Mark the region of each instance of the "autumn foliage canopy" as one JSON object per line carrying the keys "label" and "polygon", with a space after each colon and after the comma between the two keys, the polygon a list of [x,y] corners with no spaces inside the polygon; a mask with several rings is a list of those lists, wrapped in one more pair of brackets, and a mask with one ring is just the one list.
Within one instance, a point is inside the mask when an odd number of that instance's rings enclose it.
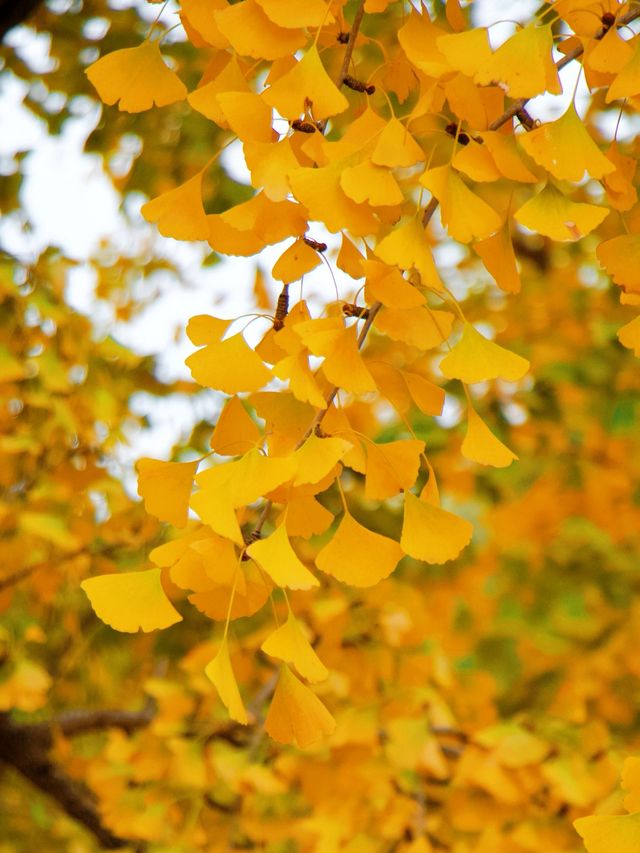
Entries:
{"label": "autumn foliage canopy", "polygon": [[[0,631],[0,796],[12,809],[0,822],[12,849],[176,851],[258,849],[280,853],[438,853],[640,852],[640,489],[640,205],[636,188],[640,97],[640,10],[634,2],[556,0],[496,29],[483,3],[390,0],[182,0],[120,11],[99,3],[106,26],[97,47],[81,51],[87,12],[39,10],[32,27],[53,34],[54,86],[101,101],[102,118],[86,143],[105,163],[134,133],[141,144],[125,169],[110,174],[136,229],[193,245],[223,293],[239,286],[222,257],[252,259],[251,293],[242,316],[196,311],[187,324],[189,380],[163,381],[153,363],[95,330],[95,316],[71,310],[64,285],[74,263],[53,247],[30,261],[8,251],[0,269],[3,485],[0,596],[5,622]],[[134,284],[160,269],[190,297],[175,260],[150,239],[116,258],[105,244],[90,259],[97,295],[125,323],[151,307]],[[131,405],[137,391],[191,402],[193,430],[174,444],[171,459],[142,457],[136,464],[138,500],[112,460],[144,422]],[[7,211],[19,212],[18,181],[0,197]],[[27,81],[34,75],[5,48],[7,67]]]}

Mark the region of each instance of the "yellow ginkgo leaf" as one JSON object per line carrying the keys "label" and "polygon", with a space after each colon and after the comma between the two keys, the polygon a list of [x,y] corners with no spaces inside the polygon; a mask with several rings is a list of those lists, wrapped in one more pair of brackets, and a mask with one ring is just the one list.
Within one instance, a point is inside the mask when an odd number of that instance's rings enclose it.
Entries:
{"label": "yellow ginkgo leaf", "polygon": [[202,201],[202,171],[185,183],[171,190],[144,204],[141,209],[142,216],[149,222],[156,223],[159,231],[163,236],[181,240],[207,240],[209,229]]}
{"label": "yellow ginkgo leaf", "polygon": [[188,22],[209,45],[222,50],[228,47],[228,41],[220,32],[215,22],[212,12],[226,8],[226,0],[180,0],[181,13],[186,17]]}
{"label": "yellow ginkgo leaf", "polygon": [[273,278],[286,284],[299,280],[304,275],[318,266],[321,262],[321,255],[301,239],[299,239],[286,249],[276,262],[272,270]]}
{"label": "yellow ginkgo leaf", "polygon": [[495,280],[497,285],[504,291],[510,293],[520,292],[521,282],[512,241],[507,223],[505,226],[491,236],[482,241],[473,244],[474,249],[480,257],[487,270]]}
{"label": "yellow ginkgo leaf", "polygon": [[273,141],[272,118],[272,111],[258,94],[251,92],[233,92],[220,92],[216,97],[227,125],[243,142],[250,141],[269,143]]}
{"label": "yellow ginkgo leaf", "polygon": [[284,381],[288,380],[290,390],[298,400],[308,403],[317,408],[325,409],[327,404],[320,387],[314,375],[309,366],[308,357],[303,351],[280,360],[273,368],[273,375]]}
{"label": "yellow ginkgo leaf", "polygon": [[201,473],[197,478],[197,485],[206,492],[214,492],[221,488],[229,488],[229,498],[233,507],[238,508],[252,503],[264,495],[291,479],[295,470],[295,464],[292,456],[275,457],[264,454],[255,446],[238,460],[211,467]]}
{"label": "yellow ginkgo leaf", "polygon": [[181,616],[168,599],[161,582],[161,569],[156,568],[143,571],[104,575],[84,580],[81,585],[98,617],[117,631],[134,633],[140,629],[145,632],[166,628],[182,620]]}
{"label": "yellow ginkgo leaf", "polygon": [[374,216],[372,208],[366,203],[358,204],[346,195],[340,184],[344,164],[339,161],[320,168],[299,168],[289,173],[289,183],[296,198],[307,209],[310,220],[321,221],[329,231],[336,233],[346,229],[354,236],[364,236],[377,232],[380,223]]}
{"label": "yellow ginkgo leaf", "polygon": [[229,484],[212,489],[204,489],[191,496],[191,506],[203,522],[208,525],[219,535],[234,542],[239,546],[243,546],[244,542],[233,505]]}
{"label": "yellow ginkgo leaf", "polygon": [[470,324],[465,322],[461,338],[440,363],[441,372],[449,379],[458,379],[466,383],[472,383],[499,378],[512,382],[521,379],[529,369],[529,361],[487,339]]}
{"label": "yellow ginkgo leaf", "polygon": [[617,75],[615,79],[609,88],[605,99],[607,104],[616,99],[635,97],[640,94],[640,43],[636,37],[633,44],[634,50],[633,54]]}
{"label": "yellow ginkgo leaf", "polygon": [[451,162],[455,169],[465,174],[474,181],[481,182],[490,182],[498,180],[502,177],[502,173],[498,168],[487,146],[469,137],[465,146],[459,146]]}
{"label": "yellow ginkgo leaf", "polygon": [[632,349],[637,357],[640,357],[640,315],[618,330],[617,336],[621,344],[627,348]]}
{"label": "yellow ginkgo leaf", "polygon": [[197,346],[201,346],[219,341],[225,333],[232,321],[204,314],[191,317],[187,324],[186,333],[193,344]]}
{"label": "yellow ginkgo leaf", "polygon": [[312,46],[292,69],[283,75],[264,92],[263,97],[266,103],[275,108],[283,117],[293,120],[305,113],[307,104],[310,104],[314,120],[319,121],[342,112],[348,108],[348,101],[333,82],[325,70],[316,47]]}
{"label": "yellow ginkgo leaf", "polygon": [[452,68],[471,78],[483,66],[492,59],[492,53],[489,41],[487,28],[476,28],[457,33],[442,35],[437,40],[438,48]]}
{"label": "yellow ginkgo leaf", "polygon": [[379,313],[376,319],[376,328],[394,340],[399,340],[423,350],[441,345],[450,335],[454,317],[450,312],[430,309],[425,306],[418,306],[411,309],[383,308]]}
{"label": "yellow ginkgo leaf", "polygon": [[448,165],[428,170],[420,177],[420,183],[429,190],[440,203],[442,223],[454,239],[467,243],[474,239],[483,239],[494,233],[501,227],[502,221],[498,213],[481,198],[470,190],[455,171]]}
{"label": "yellow ginkgo leaf", "polygon": [[294,153],[291,142],[287,136],[275,143],[267,143],[252,141],[245,141],[243,148],[246,164],[251,173],[251,183],[257,189],[262,188],[266,197],[273,201],[284,201],[291,191],[288,176],[292,170],[299,168],[300,164]]}
{"label": "yellow ginkgo leaf", "polygon": [[364,260],[363,256],[347,236],[343,234],[340,249],[336,261],[337,267],[354,279],[360,279],[363,275],[362,264]]}
{"label": "yellow ginkgo leaf", "polygon": [[516,145],[515,136],[507,135],[499,131],[484,131],[481,136],[483,141],[499,171],[508,179],[524,183],[535,183],[539,180],[526,166]]}
{"label": "yellow ginkgo leaf", "polygon": [[583,840],[587,853],[636,853],[640,848],[640,812],[632,814],[624,815],[597,815],[580,818],[574,821],[574,827]]}
{"label": "yellow ginkgo leaf", "polygon": [[395,266],[390,266],[375,259],[370,259],[362,263],[362,269],[366,277],[365,297],[369,302],[378,301],[391,308],[410,309],[424,304],[425,298],[419,289],[406,280]]}
{"label": "yellow ginkgo leaf", "polygon": [[119,110],[134,113],[150,109],[153,105],[164,106],[184,99],[187,94],[187,89],[180,79],[165,63],[162,58],[158,41],[145,41],[137,47],[117,50],[102,57],[87,68],[85,72],[104,103],[112,105],[118,102]]}
{"label": "yellow ginkgo leaf", "polygon": [[418,440],[411,439],[394,441],[382,444],[370,443],[366,444],[367,462],[365,485],[365,498],[372,500],[384,500],[412,487],[416,480],[420,466],[420,456],[424,449],[424,442]]}
{"label": "yellow ginkgo leaf", "polygon": [[335,721],[318,697],[291,672],[288,666],[284,665],[264,724],[265,731],[277,742],[295,745],[303,749],[331,735],[335,729]]}
{"label": "yellow ginkgo leaf", "polygon": [[439,51],[438,44],[439,39],[446,34],[445,30],[433,23],[426,9],[422,15],[413,9],[406,22],[398,31],[398,40],[409,61],[428,76],[436,78],[448,73],[452,70],[444,54]]}
{"label": "yellow ginkgo leaf", "polygon": [[256,391],[265,385],[271,378],[271,374],[257,354],[248,345],[240,332],[222,341],[211,343],[189,356],[185,361],[195,381],[201,385],[232,394],[242,391]]}
{"label": "yellow ginkgo leaf", "polygon": [[538,163],[558,179],[577,182],[581,180],[586,171],[593,178],[600,178],[609,173],[615,171],[615,167],[600,150],[592,138],[572,103],[564,114],[555,121],[546,123],[520,137],[520,142],[525,151]]}
{"label": "yellow ginkgo leaf", "polygon": [[334,518],[333,514],[327,509],[312,495],[296,495],[290,498],[287,503],[283,515],[277,522],[285,521],[288,536],[298,536],[306,538],[324,533],[332,523]]}
{"label": "yellow ginkgo leaf", "polygon": [[296,468],[296,472],[293,482],[294,486],[317,483],[327,475],[352,447],[352,443],[340,437],[320,437],[312,433],[294,455],[294,461]]}
{"label": "yellow ginkgo leaf", "polygon": [[606,153],[607,158],[614,166],[614,171],[606,176],[603,181],[607,195],[607,199],[615,209],[623,211],[630,210],[638,200],[638,194],[633,182],[637,167],[637,161],[632,157],[623,155],[619,149],[616,141],[614,139]]}
{"label": "yellow ginkgo leaf", "polygon": [[456,558],[471,540],[473,527],[469,521],[432,504],[418,498],[410,492],[406,492],[404,517],[400,543],[402,550],[411,557],[433,564],[440,564]]}
{"label": "yellow ginkgo leaf", "polygon": [[392,168],[410,167],[426,159],[425,153],[401,122],[393,116],[388,122],[377,140],[371,156],[372,162],[377,165]]}
{"label": "yellow ginkgo leaf", "polygon": [[137,462],[138,480],[138,493],[144,500],[146,511],[162,520],[181,528],[187,524],[189,500],[199,460],[183,463],[167,462],[143,457]]}
{"label": "yellow ginkgo leaf", "polygon": [[401,374],[406,384],[408,390],[415,404],[423,413],[433,416],[441,416],[444,405],[445,399],[445,394],[444,390],[420,375],[409,371],[402,371]]}
{"label": "yellow ginkgo leaf", "polygon": [[404,196],[397,182],[389,170],[375,165],[366,158],[356,165],[346,168],[342,173],[340,180],[341,187],[347,196],[357,203],[367,202],[373,206],[390,206],[402,204],[404,200]]}
{"label": "yellow ginkgo leaf", "polygon": [[640,234],[625,234],[606,241],[599,245],[596,252],[599,261],[612,278],[615,283],[621,286],[628,292],[640,292]]}
{"label": "yellow ginkgo leaf", "polygon": [[531,98],[546,91],[553,94],[560,94],[562,90],[558,73],[552,57],[553,41],[551,25],[538,26],[533,22],[519,30],[500,46],[494,54],[476,70],[474,81],[480,85],[488,85],[499,81],[507,86],[511,98]]}
{"label": "yellow ginkgo leaf", "polygon": [[222,53],[225,62],[213,77],[189,94],[187,99],[191,107],[221,127],[227,128],[228,124],[225,118],[220,104],[217,99],[219,94],[231,92],[251,92],[249,87],[236,57]]}
{"label": "yellow ginkgo leaf", "polygon": [[269,19],[279,26],[286,28],[317,27],[334,22],[334,18],[324,0],[305,0],[304,4],[296,0],[257,0],[258,5],[263,9]]}
{"label": "yellow ginkgo leaf", "polygon": [[247,553],[270,577],[277,586],[295,589],[308,589],[315,586],[319,586],[319,582],[300,560],[295,553],[288,538],[285,525],[281,524],[270,536],[252,543],[247,549]]}
{"label": "yellow ginkgo leaf", "polygon": [[466,435],[461,447],[462,454],[468,459],[483,465],[488,465],[499,468],[506,467],[518,457],[495,436],[473,408],[469,406],[468,411],[467,430]]}
{"label": "yellow ginkgo leaf", "polygon": [[640,757],[636,756],[628,756],[624,762],[621,781],[622,786],[627,792],[624,801],[624,805],[628,812],[634,812],[640,811]]}
{"label": "yellow ginkgo leaf", "polygon": [[287,621],[270,635],[261,646],[262,651],[288,664],[292,664],[301,676],[313,683],[325,680],[328,676],[328,671],[312,647],[301,625],[290,611]]}
{"label": "yellow ginkgo leaf", "polygon": [[542,191],[525,203],[513,216],[523,226],[558,241],[575,241],[589,233],[607,217],[609,209],[591,204],[573,202],[551,184],[547,184]]}
{"label": "yellow ginkgo leaf", "polygon": [[336,318],[329,318],[325,320],[310,320],[295,325],[295,331],[302,339],[310,351],[315,355],[324,357],[323,371],[329,382],[355,394],[364,394],[375,391],[375,384],[360,354],[357,342],[357,330],[355,326],[344,327],[341,321]]}
{"label": "yellow ginkgo leaf", "polygon": [[243,0],[243,2],[228,6],[220,11],[214,11],[215,24],[238,54],[256,59],[274,60],[291,55],[304,46],[306,37],[302,30],[280,27],[269,18],[255,0]]}
{"label": "yellow ginkgo leaf", "polygon": [[261,432],[257,425],[252,419],[238,397],[233,396],[225,404],[218,419],[211,438],[210,445],[219,455],[228,456],[236,456],[246,453],[255,447],[261,438]]}
{"label": "yellow ginkgo leaf", "polygon": [[248,725],[248,718],[232,668],[228,648],[227,636],[225,636],[216,657],[208,663],[205,669],[206,674],[216,688],[221,700],[227,709],[231,718],[243,725]]}
{"label": "yellow ginkgo leaf", "polygon": [[403,270],[408,270],[414,268],[419,272],[423,286],[441,290],[443,287],[436,269],[424,229],[416,218],[412,217],[396,226],[390,233],[379,242],[375,249],[376,256],[389,265],[394,265]]}
{"label": "yellow ginkgo leaf", "polygon": [[333,537],[321,550],[316,558],[316,565],[322,571],[347,584],[358,587],[366,587],[373,586],[392,573],[403,555],[402,549],[396,541],[369,530],[355,520],[346,510],[344,515]]}

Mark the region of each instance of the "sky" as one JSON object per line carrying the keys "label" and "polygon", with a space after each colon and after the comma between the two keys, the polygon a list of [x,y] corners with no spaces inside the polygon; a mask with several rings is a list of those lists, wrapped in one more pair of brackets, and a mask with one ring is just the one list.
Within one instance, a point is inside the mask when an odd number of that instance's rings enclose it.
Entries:
{"label": "sky", "polygon": [[[74,101],[76,115],[65,123],[59,137],[48,137],[44,124],[22,104],[27,86],[5,71],[0,77],[0,174],[10,172],[16,151],[27,151],[21,201],[31,226],[26,234],[19,219],[11,214],[0,221],[0,243],[22,258],[34,257],[47,245],[56,246],[80,264],[69,275],[67,298],[74,309],[91,315],[97,326],[140,354],[157,356],[159,376],[167,380],[190,377],[183,360],[193,349],[182,331],[190,316],[203,312],[233,318],[253,310],[251,294],[255,271],[254,258],[226,258],[212,268],[201,266],[209,247],[164,239],[138,213],[145,198],[130,199],[127,217],[119,209],[119,200],[98,154],[83,152],[84,142],[100,118],[102,108],[86,97]],[[157,253],[175,260],[189,286],[188,295],[173,276],[159,274],[155,279],[160,294],[145,312],[128,323],[115,323],[109,305],[96,305],[92,272],[86,263],[101,242],[108,241],[115,251],[127,254],[132,239],[146,241]],[[153,427],[144,435],[132,436],[133,448],[123,450],[124,465],[142,453],[166,457],[176,439],[187,437],[193,419],[192,405],[187,399],[156,403],[143,394],[133,404],[150,416]],[[488,27],[494,48],[513,33],[516,21],[527,21],[538,4],[529,0],[510,0],[508,5],[498,0],[478,0],[473,5],[474,24]],[[23,26],[9,33],[8,40],[22,58],[42,74],[49,68],[48,39]],[[572,63],[562,73],[563,95],[544,95],[532,100],[528,108],[533,116],[549,120],[563,113],[572,98],[579,64]],[[239,142],[234,142],[222,155],[223,166],[239,181],[250,183]],[[310,300],[334,286],[324,263],[305,278],[304,293]],[[260,266],[267,274],[287,244],[266,248],[259,258]],[[254,344],[264,332],[268,323],[244,321],[247,339]],[[328,257],[337,246],[337,238],[313,224],[309,234],[329,244]],[[353,292],[353,283],[332,264],[340,296]],[[582,77],[578,82],[576,102],[579,111],[588,93]],[[449,402],[442,417],[445,423],[455,422],[458,414]],[[163,15],[170,25],[175,22],[175,3],[171,0]],[[151,20],[159,7],[140,3],[141,12]],[[175,41],[185,37],[180,26],[169,37]],[[127,0],[113,0],[112,5],[131,5]],[[96,19],[94,30],[100,36],[101,22]],[[121,151],[123,162],[134,152]],[[510,21],[501,21],[507,8]],[[637,128],[628,127],[626,133],[637,132]],[[446,267],[446,254],[439,259]],[[133,239],[131,221],[135,224]]]}

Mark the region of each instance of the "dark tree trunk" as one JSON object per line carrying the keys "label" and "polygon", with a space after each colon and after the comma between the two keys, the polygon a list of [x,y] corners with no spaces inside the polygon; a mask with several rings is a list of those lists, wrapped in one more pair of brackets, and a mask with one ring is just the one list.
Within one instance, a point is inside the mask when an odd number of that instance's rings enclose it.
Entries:
{"label": "dark tree trunk", "polygon": [[15,26],[26,21],[41,4],[43,0],[0,0],[0,43],[2,42],[6,34]]}

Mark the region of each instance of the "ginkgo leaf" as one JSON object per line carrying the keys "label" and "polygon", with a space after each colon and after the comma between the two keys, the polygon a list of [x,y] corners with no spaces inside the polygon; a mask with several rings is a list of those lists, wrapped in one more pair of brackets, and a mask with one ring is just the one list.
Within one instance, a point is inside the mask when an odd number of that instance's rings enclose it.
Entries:
{"label": "ginkgo leaf", "polygon": [[498,131],[484,131],[481,135],[484,144],[488,150],[497,168],[506,178],[523,183],[535,183],[539,180],[524,163],[516,145],[515,136],[507,135]]}
{"label": "ginkgo leaf", "polygon": [[394,340],[403,341],[409,345],[417,347],[421,350],[426,350],[441,345],[450,335],[454,318],[450,312],[430,309],[421,305],[410,309],[385,308],[379,312],[376,322],[376,328]]}
{"label": "ginkgo leaf", "polygon": [[340,113],[347,109],[348,101],[333,82],[325,70],[317,49],[314,45],[306,52],[304,56],[290,71],[283,75],[263,93],[264,100],[284,117],[290,120],[296,119],[306,111],[306,104],[311,103],[314,119],[319,121]]}
{"label": "ginkgo leaf", "polygon": [[216,657],[207,664],[205,672],[216,688],[221,700],[227,709],[231,718],[242,725],[248,725],[248,716],[242,700],[231,664],[228,648],[227,636],[225,636]]}
{"label": "ginkgo leaf", "polygon": [[211,343],[189,356],[185,361],[194,379],[198,384],[231,394],[235,394],[241,391],[256,391],[265,385],[271,378],[271,374],[257,354],[248,345],[240,332],[222,341]]}
{"label": "ginkgo leaf", "polygon": [[627,62],[617,75],[615,79],[609,88],[605,100],[607,104],[616,99],[635,97],[640,94],[640,42],[635,38],[633,41],[634,52]]}
{"label": "ginkgo leaf", "polygon": [[251,92],[234,92],[220,92],[216,98],[228,127],[243,141],[252,141],[268,143],[273,141],[272,118],[272,111],[258,94]]}
{"label": "ginkgo leaf", "polygon": [[246,453],[255,447],[261,438],[261,432],[257,425],[252,419],[238,397],[233,396],[225,404],[216,423],[209,445],[220,455],[229,456],[236,456]]}
{"label": "ginkgo leaf", "polygon": [[443,53],[438,48],[438,40],[447,32],[433,23],[427,11],[421,14],[413,9],[406,22],[397,32],[398,40],[410,62],[427,75],[436,78],[451,71],[451,67]]}
{"label": "ginkgo leaf", "polygon": [[321,262],[321,255],[302,240],[298,239],[286,249],[276,262],[272,270],[273,278],[286,284],[299,280],[304,275],[318,266]]}
{"label": "ginkgo leaf", "polygon": [[230,92],[251,92],[249,87],[236,57],[223,53],[222,57],[228,57],[225,63],[214,77],[201,85],[188,95],[187,99],[191,107],[225,129],[228,125],[218,99],[219,94]]}
{"label": "ginkgo leaf", "polygon": [[264,724],[265,731],[277,742],[294,745],[304,749],[332,734],[335,729],[335,721],[318,697],[295,676],[286,665],[284,665]]}
{"label": "ginkgo leaf", "polygon": [[201,473],[197,478],[197,485],[206,492],[215,492],[220,488],[228,488],[230,501],[233,507],[238,508],[252,503],[264,495],[291,479],[295,471],[295,461],[291,455],[281,457],[263,454],[258,447],[254,447],[238,460],[211,467]]}
{"label": "ginkgo leaf", "polygon": [[336,260],[336,266],[354,279],[360,279],[363,275],[362,264],[364,260],[363,256],[345,234],[342,235],[341,247]]}
{"label": "ginkgo leaf", "polygon": [[351,442],[339,437],[320,437],[315,434],[311,434],[297,451],[294,456],[294,462],[296,469],[293,485],[297,486],[309,483],[317,483],[327,475],[352,447]]}
{"label": "ginkgo leaf", "polygon": [[467,415],[467,432],[461,447],[462,454],[468,459],[483,465],[489,465],[500,468],[509,466],[518,457],[495,436],[473,408],[469,405]]}
{"label": "ginkgo leaf", "polygon": [[186,329],[186,334],[194,345],[201,346],[219,341],[225,333],[232,321],[204,314],[194,316],[189,319]]}
{"label": "ginkgo leaf", "polygon": [[605,219],[610,211],[606,208],[590,204],[573,202],[552,185],[548,183],[542,191],[525,203],[513,216],[523,226],[558,241],[575,241],[589,233]]}
{"label": "ginkgo leaf", "polygon": [[615,283],[622,286],[628,292],[640,292],[640,235],[634,234],[624,234],[601,243],[597,248],[596,253],[599,261],[612,278]]}
{"label": "ginkgo leaf", "polygon": [[138,480],[138,494],[143,498],[147,512],[162,520],[181,528],[187,524],[189,500],[199,460],[183,463],[167,462],[143,457],[137,462]]}
{"label": "ginkgo leaf", "polygon": [[586,171],[592,178],[600,178],[615,170],[614,166],[600,150],[590,135],[572,103],[564,114],[555,121],[546,123],[520,137],[520,143],[527,153],[540,165],[560,180],[580,181]]}
{"label": "ginkgo leaf", "polygon": [[440,36],[437,40],[437,46],[451,67],[467,76],[471,77],[488,62],[492,59],[492,53],[489,41],[487,28],[475,28],[469,30]]}
{"label": "ginkgo leaf", "polygon": [[288,175],[293,170],[299,168],[300,164],[294,153],[290,138],[286,137],[275,143],[267,143],[252,141],[246,141],[243,146],[244,155],[247,166],[251,173],[251,183],[257,189],[262,188],[266,197],[273,201],[284,201],[291,191]]}
{"label": "ginkgo leaf", "polygon": [[292,664],[301,676],[313,683],[325,680],[328,676],[328,671],[312,647],[301,625],[290,611],[287,621],[270,635],[263,643],[261,647],[262,651],[288,664]]}
{"label": "ginkgo leaf", "polygon": [[318,168],[299,168],[289,173],[289,182],[293,193],[298,200],[308,211],[309,219],[323,222],[329,231],[336,233],[346,228],[354,236],[363,236],[377,232],[380,223],[373,214],[372,208],[366,204],[358,204],[348,197],[340,185],[343,168],[341,161]]}
{"label": "ginkgo leaf", "polygon": [[640,813],[621,815],[596,815],[579,818],[573,822],[574,827],[583,840],[588,853],[636,853],[640,848]]}
{"label": "ginkgo leaf", "polygon": [[291,55],[304,46],[306,37],[302,30],[280,27],[269,18],[255,0],[243,0],[243,2],[231,5],[213,14],[216,25],[238,54],[256,59],[273,60]]}
{"label": "ginkgo leaf", "polygon": [[317,27],[334,22],[334,17],[323,0],[306,0],[303,4],[295,0],[256,0],[271,21],[284,28]]}
{"label": "ginkgo leaf", "polygon": [[181,616],[168,599],[161,582],[161,569],[156,568],[138,572],[132,572],[104,575],[87,579],[80,584],[87,595],[96,614],[104,622],[119,631],[133,633],[140,629],[145,632],[166,628],[182,620]]}
{"label": "ginkgo leaf", "polygon": [[415,268],[420,274],[422,285],[441,290],[443,287],[436,269],[424,229],[416,218],[412,217],[394,228],[388,235],[379,242],[375,249],[376,256],[389,265],[395,265],[404,270]]}
{"label": "ginkgo leaf", "polygon": [[365,498],[373,500],[384,500],[412,487],[416,480],[420,465],[420,457],[425,447],[424,442],[413,439],[389,442],[384,444],[366,443],[367,463],[365,485]]}
{"label": "ginkgo leaf", "polygon": [[392,573],[403,555],[403,551],[396,541],[369,530],[355,520],[346,510],[333,538],[321,549],[316,558],[316,565],[322,571],[347,584],[358,587],[366,587],[373,586]]}
{"label": "ginkgo leaf", "polygon": [[408,391],[417,407],[425,414],[433,416],[441,416],[444,405],[445,399],[445,394],[444,390],[420,375],[409,371],[402,371],[401,374],[407,386]]}
{"label": "ginkgo leaf", "polygon": [[308,403],[316,408],[325,409],[327,405],[326,401],[312,371],[309,366],[308,356],[302,352],[295,355],[289,356],[279,361],[273,368],[273,375],[282,380],[288,380],[290,390],[298,400]]}
{"label": "ginkgo leaf", "polygon": [[163,236],[181,240],[207,240],[209,229],[202,201],[202,172],[199,172],[185,183],[171,190],[144,204],[141,209],[142,216],[149,222],[156,223],[159,231]]}
{"label": "ginkgo leaf", "polygon": [[229,484],[212,489],[204,489],[191,496],[191,506],[204,523],[208,524],[217,534],[234,542],[239,546],[243,546],[244,542],[232,501]]}
{"label": "ginkgo leaf", "polygon": [[312,320],[300,323],[295,326],[295,331],[302,339],[310,351],[315,355],[324,357],[323,372],[331,383],[355,394],[364,394],[375,391],[375,384],[360,354],[357,342],[357,330],[355,326],[344,327],[341,321],[336,318],[328,318],[327,324],[322,320]]}
{"label": "ginkgo leaf", "polygon": [[295,553],[288,538],[285,525],[281,524],[270,536],[252,543],[247,549],[247,554],[254,559],[278,586],[294,589],[308,589],[314,586],[319,586],[319,582],[300,560]]}
{"label": "ginkgo leaf", "polygon": [[461,338],[440,363],[441,372],[449,379],[459,379],[467,384],[499,378],[512,382],[521,379],[529,369],[529,361],[487,339],[470,324],[465,322]]}
{"label": "ginkgo leaf", "polygon": [[519,30],[499,47],[493,55],[476,70],[474,81],[480,85],[487,85],[497,81],[503,82],[507,87],[510,98],[531,98],[546,91],[553,94],[560,94],[562,90],[559,76],[552,57],[553,40],[551,25],[538,26],[533,22]]}
{"label": "ginkgo leaf", "polygon": [[319,535],[325,532],[334,520],[333,514],[327,509],[312,495],[296,495],[287,502],[282,518],[278,519],[278,523],[285,522],[288,536],[299,536],[307,539],[315,535]]}
{"label": "ginkgo leaf", "polygon": [[637,357],[640,357],[640,315],[618,330],[617,336],[621,344],[627,348],[632,349]]}
{"label": "ginkgo leaf", "polygon": [[182,15],[186,16],[189,23],[208,44],[221,50],[228,47],[228,40],[222,35],[217,26],[212,11],[223,9],[227,6],[226,0],[181,0],[180,6]]}
{"label": "ginkgo leaf", "polygon": [[356,165],[343,170],[340,180],[341,187],[347,196],[357,203],[367,202],[374,206],[388,206],[402,204],[404,200],[404,196],[397,182],[389,170],[375,165],[369,160],[365,159]]}
{"label": "ginkgo leaf", "polygon": [[378,301],[391,308],[410,309],[424,304],[425,298],[418,288],[405,279],[397,268],[380,262],[374,259],[369,259],[361,265],[366,278],[365,297],[369,302]]}
{"label": "ginkgo leaf", "polygon": [[418,498],[410,492],[406,492],[404,517],[400,543],[402,550],[411,557],[431,564],[440,564],[456,558],[471,540],[474,527],[469,521],[432,504]]}
{"label": "ginkgo leaf", "polygon": [[370,158],[374,164],[391,168],[407,168],[425,160],[426,156],[423,150],[400,121],[393,116],[388,122],[378,138]]}
{"label": "ginkgo leaf", "polygon": [[160,107],[185,99],[188,91],[177,75],[166,65],[161,56],[159,42],[146,40],[138,46],[114,51],[101,58],[87,68],[85,72],[104,103],[112,105],[118,102],[119,110],[134,113],[150,109],[154,104]]}
{"label": "ginkgo leaf", "polygon": [[465,146],[459,146],[451,162],[455,169],[463,173],[476,182],[490,182],[498,180],[503,176],[498,168],[487,146],[470,138]]}
{"label": "ginkgo leaf", "polygon": [[440,203],[442,221],[451,236],[455,239],[466,243],[475,238],[482,239],[497,231],[501,227],[502,221],[498,213],[494,210],[479,196],[472,192],[450,166],[441,166],[427,171],[420,177],[420,183],[429,190]]}
{"label": "ginkgo leaf", "polygon": [[507,293],[519,293],[521,286],[521,282],[512,241],[507,223],[505,226],[491,236],[482,241],[473,244],[474,249],[480,257],[487,270],[495,280],[497,285]]}

